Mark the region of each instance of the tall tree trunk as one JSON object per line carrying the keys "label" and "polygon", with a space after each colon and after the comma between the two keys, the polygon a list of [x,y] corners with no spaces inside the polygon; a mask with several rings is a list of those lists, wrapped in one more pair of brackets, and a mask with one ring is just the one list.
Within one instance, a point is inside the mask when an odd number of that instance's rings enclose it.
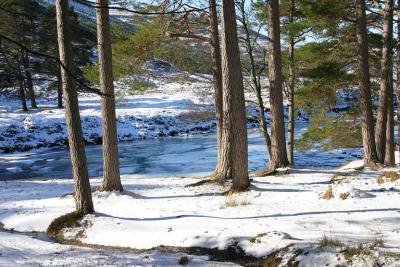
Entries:
{"label": "tall tree trunk", "polygon": [[271,120],[271,140],[272,144],[270,166],[271,170],[289,165],[287,154],[286,145],[284,115],[282,81],[281,47],[280,44],[280,31],[279,8],[279,0],[268,0],[268,18],[269,40],[268,50],[269,54],[269,76],[270,98]]}
{"label": "tall tree trunk", "polygon": [[[394,123],[395,125],[394,116],[394,105],[393,84],[393,77],[390,77],[389,94],[388,108],[387,117],[386,138],[385,161],[384,160],[385,165],[390,166],[395,166],[395,152],[394,131]],[[393,72],[392,67],[389,69],[391,69],[391,73]]]}
{"label": "tall tree trunk", "polygon": [[356,0],[357,30],[358,62],[359,89],[361,97],[360,106],[361,112],[362,134],[364,154],[364,162],[366,166],[372,166],[376,164],[378,160],[376,150],[374,132],[374,128],[372,107],[370,83],[368,56],[368,46],[366,25],[365,0]]}
{"label": "tall tree trunk", "polygon": [[[295,81],[295,60],[294,56],[295,48],[295,43],[293,34],[289,32],[289,45],[288,58],[289,62],[288,75],[289,90],[288,95],[288,107],[289,111],[288,126],[288,137],[287,152],[290,166],[294,164],[294,142],[295,120],[296,120],[295,115],[294,99]],[[293,24],[295,8],[295,0],[290,0],[289,21],[290,24]]]}
{"label": "tall tree trunk", "polygon": [[[397,127],[398,139],[397,141],[398,145],[399,163],[400,161],[400,21],[398,18],[397,23],[397,31],[398,29],[397,36],[397,57],[398,55],[397,62]],[[398,0],[397,5],[399,11],[400,9],[400,0]]]}
{"label": "tall tree trunk", "polygon": [[[75,185],[75,195],[76,212],[80,214],[86,214],[94,212],[91,193],[85,150],[84,140],[81,127],[78,99],[75,82],[72,76],[63,67],[61,73],[61,77],[65,103],[65,112],[68,135],[70,155],[71,157],[72,169]],[[68,10],[69,12],[68,0],[55,0],[56,9],[57,27],[58,38],[59,56],[60,60],[71,73],[74,69],[73,65],[69,21]]]}
{"label": "tall tree trunk", "polygon": [[24,80],[21,76],[20,74],[19,83],[19,90],[20,98],[22,106],[22,108],[24,111],[28,111],[28,109],[26,101],[25,91]]}
{"label": "tall tree trunk", "polygon": [[378,159],[380,163],[384,163],[385,158],[386,140],[386,135],[389,94],[390,88],[390,78],[392,46],[393,30],[393,0],[386,0],[384,16],[383,37],[383,42],[381,66],[382,71],[381,75],[379,97],[379,102],[377,119],[376,134],[375,140]]}
{"label": "tall tree trunk", "polygon": [[35,95],[33,86],[31,70],[30,69],[30,63],[28,53],[25,53],[24,64],[24,68],[26,79],[29,96],[31,103],[31,107],[34,109],[38,108],[37,107]]}
{"label": "tall tree trunk", "polygon": [[[386,139],[385,158],[384,162],[386,166],[395,166],[395,149],[394,130],[395,126],[394,113],[394,100],[393,77],[393,48],[392,44],[393,34],[393,26],[391,27],[390,48],[390,59],[388,85],[388,97],[387,116]],[[392,10],[389,10],[390,22],[392,26],[393,22],[393,3],[392,1],[391,6],[387,6]]]}
{"label": "tall tree trunk", "polygon": [[241,14],[241,19],[238,21],[241,21],[245,36],[244,39],[245,39],[246,51],[248,55],[250,62],[250,71],[252,86],[251,86],[255,94],[257,99],[257,103],[260,114],[258,117],[258,121],[260,125],[260,130],[262,132],[268,155],[268,162],[271,157],[271,140],[269,135],[266,121],[265,110],[264,104],[261,91],[262,89],[259,77],[256,72],[257,72],[257,68],[256,63],[254,57],[254,45],[251,38],[250,33],[251,29],[249,29],[248,18],[245,10],[246,6],[245,0],[237,1],[238,8]]}
{"label": "tall tree trunk", "polygon": [[217,130],[217,162],[215,171],[214,176],[215,180],[223,183],[225,178],[223,174],[223,162],[227,162],[222,157],[227,154],[222,153],[222,146],[223,112],[222,89],[222,78],[221,55],[218,25],[218,20],[216,2],[215,0],[209,0],[209,9],[210,15],[209,19],[211,31],[212,67],[215,101],[216,126]]}
{"label": "tall tree trunk", "polygon": [[57,108],[63,108],[63,96],[62,89],[61,72],[61,68],[59,67],[57,74]]}
{"label": "tall tree trunk", "polygon": [[249,185],[248,170],[248,154],[247,139],[246,116],[243,82],[240,60],[240,53],[238,43],[236,18],[234,1],[230,0],[222,0],[221,14],[222,22],[221,50],[222,62],[223,107],[223,132],[222,134],[224,159],[230,159],[224,165],[223,174],[233,180],[232,192],[242,191],[247,189]]}
{"label": "tall tree trunk", "polygon": [[108,9],[108,0],[97,0],[97,5],[103,8],[96,8],[97,22],[98,52],[100,86],[103,94],[102,99],[102,118],[103,140],[103,177],[102,190],[111,191],[115,190],[119,191],[123,190],[120,177],[119,164],[118,141],[115,106],[115,101],[113,81],[112,58],[110,35],[109,10]]}

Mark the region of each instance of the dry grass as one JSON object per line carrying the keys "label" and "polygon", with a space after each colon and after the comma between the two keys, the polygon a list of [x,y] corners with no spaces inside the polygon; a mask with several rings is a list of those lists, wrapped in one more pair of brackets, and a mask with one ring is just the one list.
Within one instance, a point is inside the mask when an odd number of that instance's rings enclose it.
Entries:
{"label": "dry grass", "polygon": [[349,247],[345,249],[344,254],[346,260],[351,262],[354,256],[363,257],[367,257],[373,255],[374,250],[378,247],[383,247],[383,240],[381,239],[377,239],[365,244],[360,244],[354,247]]}
{"label": "dry grass", "polygon": [[253,243],[261,243],[260,237],[261,238],[266,235],[268,234],[264,233],[261,233],[259,234],[258,234],[255,236],[249,239],[250,242]]}
{"label": "dry grass", "polygon": [[392,258],[398,260],[400,260],[400,254],[392,251],[385,251],[384,254],[385,257]]}
{"label": "dry grass", "polygon": [[347,248],[344,252],[345,259],[348,261],[350,261],[352,260],[354,256],[359,256],[364,257],[371,256],[372,251],[371,251],[370,247],[362,244],[357,245],[359,246],[351,247]]}
{"label": "dry grass", "polygon": [[339,197],[341,198],[339,199],[346,200],[350,195],[350,193],[346,192],[348,193],[341,193]]}
{"label": "dry grass", "polygon": [[386,182],[394,182],[400,179],[400,173],[395,171],[385,171],[378,176],[377,180],[378,184],[382,184]]}
{"label": "dry grass", "polygon": [[224,209],[230,207],[234,207],[250,205],[251,203],[251,198],[249,194],[247,193],[230,193],[226,195],[225,194],[224,201],[220,207],[222,209]]}
{"label": "dry grass", "polygon": [[327,190],[323,193],[320,196],[321,199],[329,200],[333,198],[334,198],[333,190],[331,186],[329,186]]}
{"label": "dry grass", "polygon": [[346,245],[343,242],[338,239],[337,239],[330,237],[330,238],[324,235],[322,239],[321,239],[319,243],[320,247],[326,248],[329,247],[335,248],[336,247],[343,247]]}

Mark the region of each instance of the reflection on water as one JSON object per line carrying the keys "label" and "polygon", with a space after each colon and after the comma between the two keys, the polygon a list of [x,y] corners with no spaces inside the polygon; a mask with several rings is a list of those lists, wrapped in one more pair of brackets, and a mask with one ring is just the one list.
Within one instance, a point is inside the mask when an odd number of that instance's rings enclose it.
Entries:
{"label": "reflection on water", "polygon": [[[133,174],[159,177],[164,176],[184,176],[210,173],[215,168],[216,150],[216,142],[215,135],[208,135],[204,136],[180,137],[171,138],[138,140],[130,142],[119,143],[121,174]],[[51,150],[11,154],[4,154],[0,156],[0,180],[30,178],[69,178],[71,174],[71,168],[68,150],[64,148]],[[296,166],[307,168],[333,168],[361,156],[361,150],[357,148],[344,150],[323,152],[319,150],[295,153]],[[266,167],[266,149],[262,138],[257,130],[249,130],[249,167],[250,171],[260,170]],[[86,147],[90,176],[102,176],[102,149],[100,145],[91,145]],[[298,126],[298,136],[304,131],[306,126]]]}

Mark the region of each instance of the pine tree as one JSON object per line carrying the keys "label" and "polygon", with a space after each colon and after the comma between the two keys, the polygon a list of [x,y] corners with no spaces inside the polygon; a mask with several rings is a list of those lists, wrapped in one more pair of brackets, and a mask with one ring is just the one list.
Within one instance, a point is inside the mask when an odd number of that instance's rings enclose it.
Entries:
{"label": "pine tree", "polygon": [[279,0],[270,0],[268,3],[268,19],[269,41],[268,45],[269,61],[269,76],[270,98],[271,120],[271,139],[272,147],[271,152],[270,171],[272,171],[279,167],[289,166],[287,154],[285,136],[285,127],[284,118],[283,99],[282,76],[281,49],[280,36]]}
{"label": "pine tree", "polygon": [[388,93],[387,112],[386,138],[385,143],[385,149],[384,164],[388,166],[395,166],[395,152],[394,129],[395,125],[394,118],[394,106],[393,73],[393,47],[392,43],[393,37],[393,0],[389,0],[386,2],[387,8],[385,12],[385,23],[388,23],[388,27],[383,28],[388,31],[387,36],[384,41],[387,42],[386,46],[388,50],[388,55],[389,59],[387,63],[388,65],[388,71],[386,84]]}
{"label": "pine tree", "polygon": [[[400,156],[400,21],[398,18],[397,23],[397,71],[397,119],[397,123],[398,141],[397,139],[399,158]],[[400,10],[400,0],[398,0],[397,5],[398,10]],[[400,158],[399,161],[400,163]]]}
{"label": "pine tree", "polygon": [[65,103],[65,114],[68,133],[69,148],[70,152],[75,189],[75,196],[76,212],[79,214],[86,214],[94,212],[88,173],[84,142],[81,125],[79,110],[78,97],[75,82],[72,76],[73,70],[72,50],[68,11],[69,11],[68,0],[55,0],[56,10],[59,58],[64,67],[61,70],[61,77]]}
{"label": "pine tree", "polygon": [[223,162],[228,160],[221,158],[227,154],[222,153],[222,144],[223,140],[222,136],[223,128],[223,114],[222,75],[220,42],[219,38],[218,19],[216,1],[214,0],[209,0],[209,20],[211,32],[212,68],[213,79],[214,87],[215,109],[216,118],[217,138],[217,159],[216,168],[213,177],[216,181],[223,183],[226,177],[223,176]]}
{"label": "pine tree", "polygon": [[376,133],[375,140],[378,159],[380,163],[384,163],[385,159],[386,149],[386,141],[387,137],[386,133],[387,129],[387,120],[389,111],[389,101],[391,89],[391,80],[392,50],[393,28],[393,0],[386,0],[385,4],[383,34],[383,46],[382,50],[381,71],[380,87],[379,96],[379,102],[377,118]]}
{"label": "pine tree", "polygon": [[369,74],[368,53],[367,28],[366,27],[366,17],[365,13],[366,11],[365,0],[356,0],[357,30],[358,59],[359,69],[358,67],[359,80],[359,87],[361,98],[361,113],[362,133],[364,153],[364,159],[365,165],[375,165],[378,159],[375,146],[373,118],[371,97],[370,80]]}
{"label": "pine tree", "polygon": [[235,3],[231,0],[222,0],[221,14],[222,24],[221,46],[222,68],[223,107],[223,131],[222,136],[223,144],[222,153],[225,154],[222,158],[227,160],[223,165],[223,177],[231,178],[233,181],[232,192],[236,192],[245,190],[249,187],[248,168],[248,152],[247,143],[246,114],[243,83],[240,60],[240,56],[237,33],[237,28],[235,10]]}
{"label": "pine tree", "polygon": [[294,97],[295,85],[295,39],[294,34],[289,27],[292,26],[294,22],[295,4],[295,0],[289,0],[289,12],[288,16],[289,24],[288,52],[288,88],[288,111],[289,115],[288,122],[288,132],[287,153],[290,166],[294,164],[294,143],[295,119],[296,121],[295,114],[295,101]]}
{"label": "pine tree", "polygon": [[108,7],[108,0],[97,0],[97,5],[102,7],[100,8],[96,8],[97,20],[98,51],[100,87],[103,94],[102,99],[102,117],[103,139],[103,179],[102,190],[109,191],[117,190],[118,191],[123,191],[120,177],[117,128],[115,106],[115,102],[112,65],[112,56],[110,34],[109,12]]}

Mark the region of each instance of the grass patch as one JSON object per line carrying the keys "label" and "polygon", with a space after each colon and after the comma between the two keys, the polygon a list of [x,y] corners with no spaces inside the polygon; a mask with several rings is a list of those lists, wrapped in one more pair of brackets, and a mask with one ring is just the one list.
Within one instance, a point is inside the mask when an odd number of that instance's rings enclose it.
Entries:
{"label": "grass patch", "polygon": [[233,193],[231,192],[226,195],[223,203],[220,208],[223,209],[230,207],[234,207],[250,205],[251,203],[251,198],[249,194],[243,193]]}
{"label": "grass patch", "polygon": [[266,258],[265,259],[260,266],[271,267],[275,267],[280,266],[281,263],[283,259],[279,254],[280,253],[276,252],[271,254]]}
{"label": "grass patch", "polygon": [[372,252],[370,247],[362,244],[359,244],[358,246],[347,248],[344,252],[344,256],[347,261],[351,261],[355,256],[360,256],[362,257],[371,256]]}
{"label": "grass patch", "polygon": [[395,171],[385,171],[378,176],[377,180],[378,184],[382,184],[386,182],[394,182],[400,179],[400,173]]}
{"label": "grass patch", "polygon": [[255,236],[249,239],[250,242],[253,243],[261,243],[260,237],[261,238],[266,235],[268,234],[264,233],[261,233],[259,234],[258,234]]}
{"label": "grass patch", "polygon": [[398,261],[399,259],[400,261],[400,253],[398,253],[391,251],[385,251],[384,254],[384,256],[388,258],[392,258]]}
{"label": "grass patch", "polygon": [[54,219],[48,227],[46,231],[46,233],[49,237],[53,238],[57,238],[60,236],[61,232],[64,228],[71,228],[79,226],[78,221],[82,219],[83,215],[79,213],[75,212],[71,212]]}
{"label": "grass patch", "polygon": [[343,247],[346,245],[343,242],[338,239],[332,238],[333,237],[328,237],[324,235],[322,239],[319,242],[319,246],[325,248],[330,247],[334,248],[339,247]]}
{"label": "grass patch", "polygon": [[344,254],[346,260],[348,261],[352,261],[353,257],[357,256],[360,257],[367,257],[373,255],[373,252],[376,247],[382,247],[383,245],[383,240],[381,239],[376,239],[369,243],[365,244],[360,244],[354,247],[349,247],[345,249]]}

